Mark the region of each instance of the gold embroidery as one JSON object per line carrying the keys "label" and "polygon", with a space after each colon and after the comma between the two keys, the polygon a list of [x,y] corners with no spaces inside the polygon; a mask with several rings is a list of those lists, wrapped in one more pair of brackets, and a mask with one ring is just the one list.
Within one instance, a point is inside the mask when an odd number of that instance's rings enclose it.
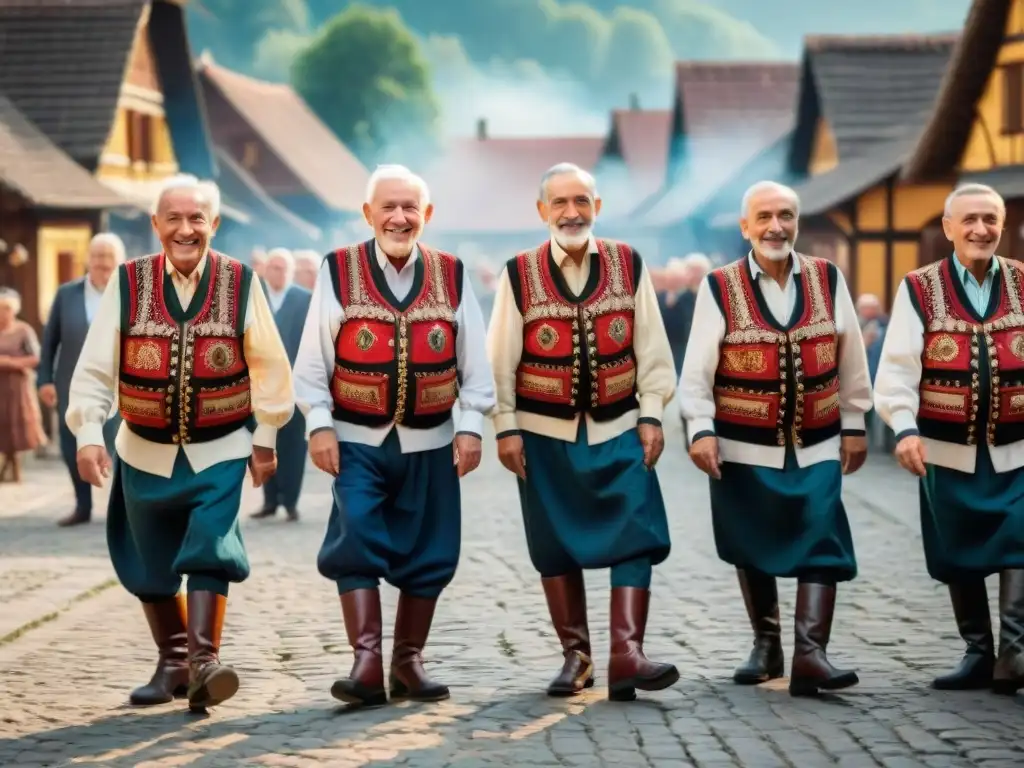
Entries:
{"label": "gold embroidery", "polygon": [[432,384],[418,388],[420,405],[425,406],[430,406],[449,403],[455,400],[457,396],[457,380],[453,378],[448,382]]}
{"label": "gold embroidery", "polygon": [[839,410],[839,394],[837,392],[815,402],[814,409],[814,419],[820,419],[830,415]]}
{"label": "gold embroidery", "polygon": [[216,371],[224,371],[229,369],[236,363],[237,359],[236,353],[228,344],[221,342],[215,342],[207,347],[204,356],[204,360],[207,366]]}
{"label": "gold embroidery", "polygon": [[342,380],[336,382],[337,393],[342,400],[350,400],[377,409],[383,408],[380,396],[380,389],[377,385],[359,384]]}
{"label": "gold embroidery", "polygon": [[242,392],[224,396],[218,396],[204,392],[200,400],[200,417],[218,416],[244,410],[250,405],[250,389]]}
{"label": "gold embroidery", "polygon": [[377,340],[376,335],[371,331],[367,325],[363,325],[358,331],[355,338],[356,345],[361,351],[366,352],[372,347]]}
{"label": "gold embroidery", "polygon": [[826,368],[833,367],[836,363],[836,344],[834,340],[831,341],[818,343],[815,346],[815,355],[817,364],[819,368]]}
{"label": "gold embroidery", "polygon": [[959,354],[959,347],[956,339],[946,333],[933,338],[926,349],[925,354],[926,359],[931,361],[948,363],[954,360]]}
{"label": "gold embroidery", "polygon": [[526,390],[534,392],[556,396],[560,396],[564,395],[564,380],[554,377],[548,377],[532,373],[521,373],[521,379],[522,387]]}
{"label": "gold embroidery", "polygon": [[430,329],[427,335],[427,342],[429,347],[436,353],[440,353],[444,350],[447,340],[447,335],[444,329],[438,325]]}
{"label": "gold embroidery", "polygon": [[611,322],[608,329],[608,336],[617,344],[622,345],[626,339],[628,331],[628,326],[625,319],[621,317],[615,317]]}
{"label": "gold embroidery", "polygon": [[1010,396],[1009,401],[1009,406],[1007,415],[1011,415],[1016,416],[1024,413],[1024,394],[1015,394]]}
{"label": "gold embroidery", "polygon": [[161,369],[162,363],[161,347],[158,343],[150,340],[129,339],[126,344],[126,363],[129,368],[142,371],[156,371]]}
{"label": "gold embroidery", "polygon": [[921,393],[922,402],[927,406],[932,409],[961,415],[966,413],[966,396],[963,394],[940,392],[925,389]]}
{"label": "gold embroidery", "polygon": [[727,349],[722,352],[723,362],[723,370],[727,372],[748,373],[764,373],[767,369],[767,360],[762,350],[731,350]]}
{"label": "gold embroidery", "polygon": [[119,393],[119,410],[124,414],[129,415],[150,418],[166,419],[165,410],[163,404],[160,400],[153,400],[131,396],[123,393]]}
{"label": "gold embroidery", "polygon": [[1009,346],[1012,354],[1019,360],[1024,360],[1024,333],[1019,333],[1013,337]]}
{"label": "gold embroidery", "polygon": [[719,394],[716,398],[716,407],[720,414],[729,414],[748,418],[767,419],[769,415],[769,403],[738,397]]}
{"label": "gold embroidery", "polygon": [[557,344],[560,337],[557,331],[551,325],[544,323],[537,331],[535,335],[535,339],[538,345],[545,351],[551,351]]}
{"label": "gold embroidery", "polygon": [[630,370],[610,376],[606,379],[605,386],[607,396],[611,397],[632,390],[635,384],[636,378],[636,372],[635,368],[631,368]]}

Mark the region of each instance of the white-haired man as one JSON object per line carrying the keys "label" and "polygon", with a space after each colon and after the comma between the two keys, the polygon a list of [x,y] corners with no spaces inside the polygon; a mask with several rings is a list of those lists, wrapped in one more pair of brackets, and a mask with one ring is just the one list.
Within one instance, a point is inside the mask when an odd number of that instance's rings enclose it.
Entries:
{"label": "white-haired man", "polygon": [[650,276],[639,254],[626,244],[594,238],[591,230],[602,205],[592,175],[568,162],[553,167],[542,177],[537,208],[551,235],[541,246],[509,259],[499,279],[487,342],[499,401],[494,417],[500,462],[517,476],[529,553],[541,579],[553,625],[563,647],[564,665],[547,689],[550,696],[569,696],[594,683],[583,569],[611,568],[611,644],[607,675],[609,699],[633,701],[636,690],[659,690],[674,684],[680,676],[674,665],[648,660],[643,651],[653,567],[668,558],[670,542],[664,503],[654,468],[664,447],[661,417],[675,390],[672,357]]}
{"label": "white-haired man", "polygon": [[[76,462],[77,448],[75,438],[65,422],[72,376],[83,347],[88,329],[96,316],[104,290],[118,266],[125,261],[125,248],[121,239],[113,233],[97,233],[89,244],[86,276],[61,285],[55,296],[44,329],[38,374],[39,399],[49,407],[57,409],[59,421],[59,443],[62,456],[72,480],[76,502],[74,510],[58,521],[58,525],[65,527],[87,523],[91,520],[92,504],[92,486],[79,475]],[[107,421],[103,428],[105,444],[109,453],[114,454],[113,442],[120,420],[119,415]]]}
{"label": "white-haired man", "polygon": [[[160,655],[151,683],[131,693],[134,704],[159,704],[187,692],[190,708],[200,710],[224,701],[236,692],[240,681],[235,671],[219,663],[219,650],[229,584],[246,580],[250,569],[237,518],[247,462],[257,487],[275,472],[275,436],[294,411],[290,366],[262,289],[250,268],[209,248],[219,223],[219,191],[214,184],[182,175],[166,181],[153,205],[152,224],[164,250],[123,264],[104,292],[72,379],[66,420],[78,443],[77,466],[83,479],[99,487],[110,470],[110,458],[103,445],[101,427],[115,400],[122,417],[107,520],[108,545],[116,573],[127,590],[140,599]],[[184,577],[188,577],[187,607],[178,594]],[[257,424],[254,436],[245,428],[253,415]]]}
{"label": "white-haired man", "polygon": [[[1024,407],[1024,271],[1018,262],[995,255],[1005,222],[1005,204],[994,189],[973,183],[954,190],[946,201],[942,226],[955,251],[948,257],[908,274],[899,287],[885,338],[875,385],[875,404],[881,417],[897,435],[896,455],[901,465],[920,478],[921,525],[927,568],[933,578],[948,585],[958,629],[968,649],[954,672],[934,679],[933,686],[942,689],[991,688],[998,693],[1015,694],[1024,684]],[[999,573],[1000,641],[996,659],[985,577]]]}
{"label": "white-haired man", "polygon": [[295,284],[311,291],[315,288],[317,278],[323,257],[313,250],[299,250],[294,253],[295,270],[294,279]]}
{"label": "white-haired man", "polygon": [[755,638],[749,660],[733,673],[738,684],[755,684],[783,676],[784,666],[776,578],[798,578],[794,650],[789,689],[794,696],[856,685],[858,674],[833,668],[827,657],[838,583],[854,579],[857,572],[854,545],[841,496],[842,474],[857,471],[866,457],[865,414],[871,407],[871,390],[863,341],[852,299],[842,274],[831,262],[797,253],[799,201],[793,190],[772,182],[758,182],[743,196],[740,228],[752,247],[747,257],[712,271],[700,287],[680,383],[680,404],[691,441],[690,457],[710,478],[710,496],[718,557],[736,568]]}
{"label": "white-haired man", "polygon": [[[494,406],[493,382],[486,355],[483,318],[462,263],[456,257],[427,247],[419,239],[433,212],[426,183],[406,167],[390,165],[376,169],[369,181],[363,212],[374,238],[327,255],[320,269],[295,366],[296,400],[306,417],[310,454],[316,467],[334,476],[334,503],[318,561],[319,572],[337,584],[347,636],[356,656],[350,674],[334,683],[331,695],[353,706],[377,706],[387,702],[381,651],[382,621],[379,581],[383,580],[400,590],[389,679],[390,697],[434,702],[449,697],[449,689],[427,677],[421,660],[439,596],[455,574],[460,552],[461,502],[459,479],[479,466],[483,418]],[[457,433],[452,410],[457,401],[462,411]]]}

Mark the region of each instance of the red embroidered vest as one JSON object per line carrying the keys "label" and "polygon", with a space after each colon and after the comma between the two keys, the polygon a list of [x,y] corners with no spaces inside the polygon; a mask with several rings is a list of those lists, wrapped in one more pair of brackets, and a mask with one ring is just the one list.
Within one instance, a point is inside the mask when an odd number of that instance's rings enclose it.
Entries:
{"label": "red embroidered vest", "polygon": [[[1024,312],[1022,305],[1023,268],[1016,262],[1000,257],[995,311],[983,321],[972,313],[950,257],[908,273],[906,281],[925,328],[919,407],[917,419],[921,436],[959,444],[976,445],[979,439],[977,432],[979,419],[986,422],[986,442],[990,445],[1004,445],[1024,439]],[[986,366],[988,374],[982,383],[982,365]],[[986,346],[987,355],[981,356],[981,344]]]}
{"label": "red embroidered vest", "polygon": [[510,276],[519,275],[513,287],[524,322],[523,349],[516,379],[516,409],[563,419],[573,419],[578,412],[587,411],[596,421],[609,421],[638,407],[636,383],[636,361],[633,350],[635,276],[633,251],[628,245],[607,240],[597,240],[598,258],[592,260],[590,277],[581,298],[572,298],[553,260],[549,241],[536,249],[518,254],[510,263]]}
{"label": "red embroidered vest", "polygon": [[120,413],[131,431],[152,442],[182,444],[206,442],[226,435],[245,425],[251,413],[250,385],[243,343],[245,314],[252,274],[250,268],[231,258],[211,251],[189,308],[180,308],[162,253],[127,262],[119,271],[121,306],[121,339],[118,402]]}
{"label": "red embroidered vest", "polygon": [[832,266],[825,260],[793,253],[800,261],[799,290],[795,313],[798,319],[788,330],[773,321],[755,284],[746,257],[711,272],[711,279],[726,321],[726,332],[722,342],[714,386],[716,435],[728,439],[767,446],[786,445],[787,431],[798,448],[822,442],[841,433],[837,355],[838,341],[834,311],[833,283],[828,276]]}
{"label": "red embroidered vest", "polygon": [[335,365],[331,381],[334,419],[367,426],[384,426],[392,422],[415,428],[431,428],[447,422],[458,395],[455,313],[461,300],[461,264],[455,256],[419,245],[421,258],[416,260],[413,286],[404,302],[394,298],[376,261],[373,240],[337,251],[328,260],[336,296],[346,315],[336,339]]}

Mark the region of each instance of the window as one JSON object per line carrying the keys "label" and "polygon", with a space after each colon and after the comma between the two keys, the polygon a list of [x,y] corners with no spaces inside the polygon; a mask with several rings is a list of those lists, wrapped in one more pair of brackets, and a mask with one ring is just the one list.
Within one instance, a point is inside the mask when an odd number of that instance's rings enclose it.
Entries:
{"label": "window", "polygon": [[153,161],[152,131],[153,127],[153,118],[149,115],[140,113],[133,110],[128,110],[127,116],[129,158],[133,163],[138,162],[149,163]]}
{"label": "window", "polygon": [[1003,79],[1003,134],[1017,134],[1024,133],[1024,63],[1013,63],[1002,67]]}

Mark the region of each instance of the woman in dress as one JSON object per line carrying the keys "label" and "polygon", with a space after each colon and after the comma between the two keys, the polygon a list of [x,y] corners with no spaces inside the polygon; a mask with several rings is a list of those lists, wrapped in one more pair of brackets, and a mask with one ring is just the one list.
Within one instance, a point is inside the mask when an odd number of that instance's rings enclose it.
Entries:
{"label": "woman in dress", "polygon": [[39,405],[35,394],[34,373],[39,361],[40,348],[37,335],[30,325],[16,318],[22,308],[19,294],[12,289],[0,288],[0,482],[21,482],[19,453],[34,450],[47,441],[42,428]]}

